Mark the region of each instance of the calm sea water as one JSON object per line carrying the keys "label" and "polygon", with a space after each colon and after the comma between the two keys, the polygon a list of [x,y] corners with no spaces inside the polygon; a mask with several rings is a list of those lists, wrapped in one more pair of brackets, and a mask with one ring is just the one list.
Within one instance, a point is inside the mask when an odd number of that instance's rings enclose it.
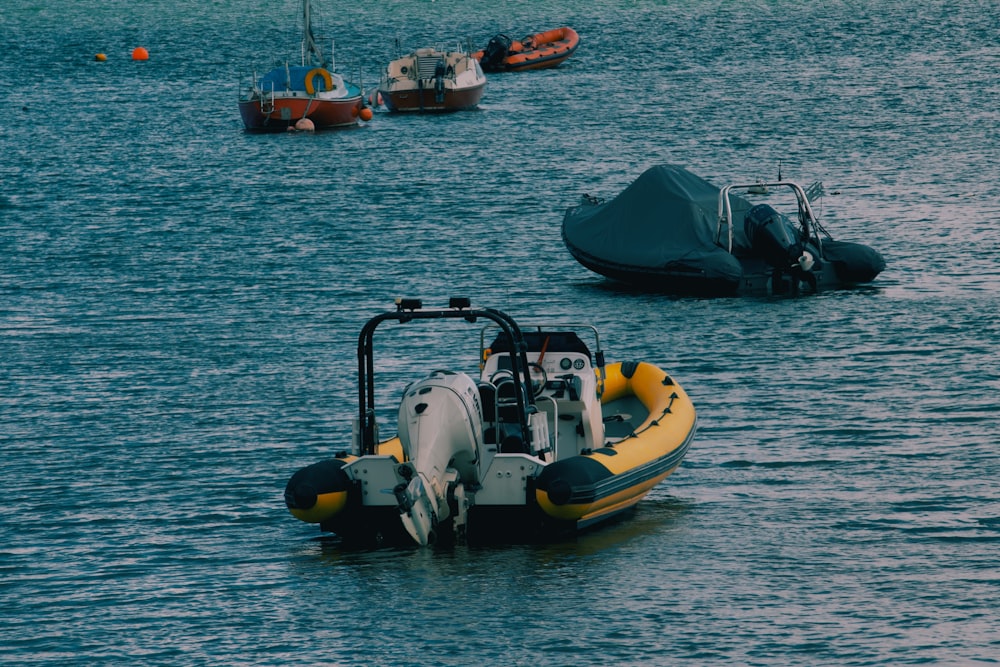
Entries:
{"label": "calm sea water", "polygon": [[[1000,5],[966,0],[596,2],[409,0],[379,3],[315,2],[317,33],[335,40],[338,69],[370,87],[398,39],[407,48],[573,25],[583,40],[578,53],[560,70],[492,76],[480,111],[445,117],[377,117],[363,129],[260,137],[243,133],[236,104],[239,73],[297,53],[297,2],[35,0],[5,7],[0,15],[0,82],[6,92],[0,149],[0,662],[13,664],[508,665],[987,665],[1000,663],[1000,506],[998,444],[1000,309]],[[287,514],[281,492],[291,472],[345,446],[354,409],[357,335],[362,323],[403,295],[440,305],[454,294],[527,320],[585,321],[598,326],[611,359],[646,359],[668,368],[695,400],[702,426],[685,464],[641,504],[631,521],[557,544],[480,549],[349,551]],[[820,215],[835,237],[878,247],[889,266],[872,286],[795,299],[680,299],[622,289],[576,265],[559,239],[562,213],[585,193],[609,198],[661,161],[681,164],[718,184],[774,176],[827,184]],[[472,370],[478,349],[402,327],[389,334],[382,421],[392,423],[398,389],[412,376],[438,367]],[[135,45],[149,49],[149,62],[130,61]]]}

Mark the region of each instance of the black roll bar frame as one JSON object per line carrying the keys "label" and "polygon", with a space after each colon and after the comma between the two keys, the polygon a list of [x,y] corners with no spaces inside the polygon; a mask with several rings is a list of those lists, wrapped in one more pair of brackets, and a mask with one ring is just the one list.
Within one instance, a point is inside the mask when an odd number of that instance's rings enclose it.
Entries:
{"label": "black roll bar frame", "polygon": [[471,309],[469,299],[453,298],[449,300],[449,309],[424,309],[419,299],[396,299],[396,310],[376,315],[364,325],[359,335],[358,348],[358,384],[361,455],[374,455],[376,451],[376,428],[374,374],[374,334],[377,327],[388,320],[404,324],[418,320],[461,319],[474,324],[481,318],[489,319],[508,335],[513,344],[512,369],[515,379],[515,393],[522,439],[526,443],[532,442],[528,420],[529,406],[534,406],[534,396],[525,388],[530,387],[530,377],[527,356],[527,346],[520,328],[513,318],[499,310],[489,308]]}

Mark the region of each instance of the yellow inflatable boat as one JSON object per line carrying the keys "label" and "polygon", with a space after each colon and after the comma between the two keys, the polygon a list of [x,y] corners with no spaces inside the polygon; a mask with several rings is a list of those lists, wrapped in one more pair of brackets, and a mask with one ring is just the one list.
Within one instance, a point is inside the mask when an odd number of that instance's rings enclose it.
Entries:
{"label": "yellow inflatable boat", "polygon": [[[424,309],[418,300],[399,300],[396,309],[371,318],[359,336],[359,408],[351,449],[297,471],[286,485],[285,502],[294,516],[354,542],[427,544],[440,540],[464,540],[472,543],[546,540],[596,525],[627,512],[680,465],[697,428],[697,414],[686,393],[669,374],[649,362],[606,363],[596,328],[538,324],[523,329],[509,316],[494,309],[473,309],[465,299],[453,299],[447,310]],[[397,435],[379,441],[374,400],[374,332],[381,322],[459,319],[480,325],[480,366],[476,374],[437,370],[406,388],[397,410]],[[593,352],[580,335],[594,342]]]}

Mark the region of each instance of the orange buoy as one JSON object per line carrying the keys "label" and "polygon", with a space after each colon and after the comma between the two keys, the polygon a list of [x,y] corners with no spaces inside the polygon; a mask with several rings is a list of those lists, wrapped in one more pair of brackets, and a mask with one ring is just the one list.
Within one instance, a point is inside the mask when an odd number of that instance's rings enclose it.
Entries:
{"label": "orange buoy", "polygon": [[315,131],[315,124],[311,119],[307,118],[301,118],[296,122],[294,126],[295,130],[302,131]]}
{"label": "orange buoy", "polygon": [[143,47],[136,47],[132,52],[132,60],[137,61],[143,61],[148,60],[149,56],[147,49]]}
{"label": "orange buoy", "polygon": [[100,62],[104,62],[107,58],[105,54],[103,53],[97,53],[95,56],[95,60]]}
{"label": "orange buoy", "polygon": [[360,112],[360,116],[361,120],[365,121],[369,121],[373,118],[373,113],[371,109],[365,106]]}

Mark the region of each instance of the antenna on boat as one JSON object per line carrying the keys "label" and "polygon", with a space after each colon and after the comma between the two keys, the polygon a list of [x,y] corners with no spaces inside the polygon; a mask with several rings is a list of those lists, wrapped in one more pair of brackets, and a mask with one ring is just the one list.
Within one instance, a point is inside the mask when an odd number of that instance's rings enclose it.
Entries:
{"label": "antenna on boat", "polygon": [[781,160],[779,160],[778,167],[778,173],[777,178],[779,182],[782,181],[781,162]]}

